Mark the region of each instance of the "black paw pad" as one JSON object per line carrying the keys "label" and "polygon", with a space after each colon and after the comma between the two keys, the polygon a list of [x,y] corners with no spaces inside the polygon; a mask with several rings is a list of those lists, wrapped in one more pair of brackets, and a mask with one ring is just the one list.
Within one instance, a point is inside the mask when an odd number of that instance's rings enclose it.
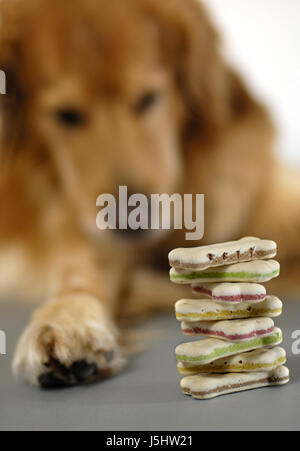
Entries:
{"label": "black paw pad", "polygon": [[56,377],[54,373],[47,373],[40,375],[38,379],[39,385],[44,389],[54,389],[66,387],[66,386],[65,382],[60,379]]}
{"label": "black paw pad", "polygon": [[92,379],[97,373],[97,366],[94,364],[90,364],[85,361],[78,361],[73,364],[71,368],[71,371],[74,376],[78,382],[86,382]]}

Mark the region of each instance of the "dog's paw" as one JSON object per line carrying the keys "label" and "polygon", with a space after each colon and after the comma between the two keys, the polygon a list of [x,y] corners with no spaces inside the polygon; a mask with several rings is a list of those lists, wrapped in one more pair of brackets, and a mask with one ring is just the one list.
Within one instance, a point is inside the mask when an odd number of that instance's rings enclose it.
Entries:
{"label": "dog's paw", "polygon": [[91,296],[82,294],[75,294],[71,296],[65,296],[51,301],[34,314],[32,320],[21,337],[17,347],[13,364],[13,369],[16,374],[23,371],[26,377],[32,384],[41,386],[45,388],[52,388],[94,382],[114,375],[123,367],[124,361],[117,343],[117,334],[104,308],[99,301]]}

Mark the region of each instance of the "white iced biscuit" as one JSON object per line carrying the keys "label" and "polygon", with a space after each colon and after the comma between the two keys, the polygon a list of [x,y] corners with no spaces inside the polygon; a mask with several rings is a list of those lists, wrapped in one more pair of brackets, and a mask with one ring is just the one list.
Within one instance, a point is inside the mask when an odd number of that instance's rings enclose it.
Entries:
{"label": "white iced biscuit", "polygon": [[178,370],[180,374],[187,376],[192,375],[196,375],[200,373],[210,373],[247,372],[270,371],[286,363],[286,353],[284,349],[280,347],[273,348],[265,348],[243,353],[217,360],[207,365],[192,366],[186,363],[180,362],[178,364]]}
{"label": "white iced biscuit", "polygon": [[280,266],[278,262],[274,260],[258,260],[250,262],[241,263],[209,269],[202,271],[195,271],[171,268],[170,275],[171,281],[177,284],[182,284],[228,282],[249,282],[260,283],[269,281],[274,278],[279,276],[280,272]]}
{"label": "white iced biscuit", "polygon": [[185,335],[192,336],[205,336],[213,338],[219,338],[226,341],[237,342],[245,341],[257,337],[263,337],[272,334],[274,331],[274,323],[272,319],[267,317],[263,318],[256,318],[236,320],[214,321],[216,322],[206,321],[189,323],[184,321],[181,325],[182,331]]}
{"label": "white iced biscuit", "polygon": [[283,306],[281,301],[275,296],[267,296],[264,301],[255,304],[246,302],[233,304],[220,304],[212,300],[206,299],[183,299],[177,302],[175,306],[176,318],[180,321],[194,322],[201,321],[212,321],[258,317],[277,317],[281,315]]}
{"label": "white iced biscuit", "polygon": [[249,302],[255,303],[256,302],[260,302],[264,300],[266,296],[266,288],[262,285],[255,283],[250,283],[243,282],[239,283],[226,283],[204,284],[193,284],[192,289],[195,294],[202,294],[207,296],[218,302],[234,303]]}
{"label": "white iced biscuit", "polygon": [[279,328],[275,327],[273,333],[266,336],[254,338],[241,342],[227,342],[221,339],[211,338],[182,344],[177,347],[175,352],[178,362],[188,363],[193,366],[208,364],[216,360],[241,353],[265,347],[265,346],[272,347],[279,345],[282,341],[282,332]]}
{"label": "white iced biscuit", "polygon": [[255,260],[272,258],[276,256],[277,250],[277,246],[274,241],[262,240],[258,238],[247,237],[240,240],[212,245],[193,248],[181,248],[171,251],[169,255],[169,262],[172,267],[184,269],[203,270],[211,267],[215,267],[230,264]]}
{"label": "white iced biscuit", "polygon": [[181,382],[181,388],[183,393],[191,396],[196,399],[209,399],[226,394],[269,386],[283,385],[288,383],[290,378],[288,368],[281,366],[274,370],[266,372],[240,373],[233,373],[214,375],[210,374],[185,377]]}

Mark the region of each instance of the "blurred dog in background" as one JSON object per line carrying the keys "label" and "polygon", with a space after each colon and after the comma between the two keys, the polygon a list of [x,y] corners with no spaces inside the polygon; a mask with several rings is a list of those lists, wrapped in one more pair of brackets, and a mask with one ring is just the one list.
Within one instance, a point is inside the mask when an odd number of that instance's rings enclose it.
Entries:
{"label": "blurred dog in background", "polygon": [[0,288],[3,295],[13,292],[24,298],[45,300],[33,316],[17,347],[14,364],[15,371],[23,370],[29,381],[44,387],[87,382],[110,376],[122,367],[123,361],[118,342],[117,317],[143,314],[161,308],[170,308],[182,292],[168,282],[167,271],[161,273],[157,270],[171,248],[186,245],[183,230],[159,235],[152,232],[123,233],[97,230],[95,201],[101,192],[117,195],[119,185],[126,185],[132,193],[204,193],[206,197],[206,230],[203,244],[235,239],[248,234],[278,241],[282,263],[299,259],[300,203],[300,184],[296,177],[278,164],[273,151],[275,132],[268,114],[262,105],[253,98],[239,77],[224,60],[219,49],[219,39],[201,4],[195,0],[1,0],[0,67],[7,75],[7,96],[1,96],[2,106],[0,193]]}

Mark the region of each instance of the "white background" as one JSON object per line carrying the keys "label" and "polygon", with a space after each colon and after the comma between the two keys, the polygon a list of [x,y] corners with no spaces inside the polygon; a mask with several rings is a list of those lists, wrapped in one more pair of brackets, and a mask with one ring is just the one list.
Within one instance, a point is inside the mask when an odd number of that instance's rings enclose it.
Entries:
{"label": "white background", "polygon": [[252,87],[268,104],[279,127],[280,137],[278,144],[278,151],[281,157],[290,164],[300,166],[300,0],[202,0],[208,5],[215,22],[222,31],[224,44],[224,50],[240,71],[249,81]]}

